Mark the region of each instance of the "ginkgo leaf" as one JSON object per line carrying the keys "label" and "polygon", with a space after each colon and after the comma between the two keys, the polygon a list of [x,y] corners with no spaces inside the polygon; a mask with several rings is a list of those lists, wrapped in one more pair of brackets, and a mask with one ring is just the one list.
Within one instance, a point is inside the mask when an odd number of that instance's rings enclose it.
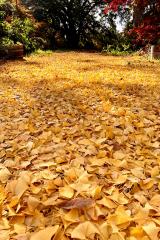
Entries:
{"label": "ginkgo leaf", "polygon": [[77,239],[84,240],[92,236],[93,237],[96,233],[99,234],[101,233],[99,231],[94,224],[88,221],[85,222],[80,224],[75,228],[73,230],[71,233],[71,237]]}
{"label": "ginkgo leaf", "polygon": [[63,187],[59,189],[59,193],[61,198],[71,199],[74,195],[74,191],[73,188],[69,187],[71,186],[66,186],[64,187]]}
{"label": "ginkgo leaf", "polygon": [[125,205],[123,204],[128,204],[129,200],[127,198],[122,192],[120,194],[118,190],[115,190],[112,194],[112,195],[108,197],[110,199],[120,204]]}
{"label": "ginkgo leaf", "polygon": [[160,171],[160,170],[158,166],[155,166],[155,167],[151,169],[151,177],[153,178],[159,175]]}
{"label": "ginkgo leaf", "polygon": [[99,166],[99,167],[104,165],[107,161],[107,159],[105,158],[96,159],[95,157],[95,159],[93,158],[89,160],[92,166]]}
{"label": "ginkgo leaf", "polygon": [[150,178],[146,179],[140,182],[140,185],[143,190],[147,190],[152,188],[154,184],[154,180]]}
{"label": "ginkgo leaf", "polygon": [[116,179],[115,180],[115,184],[120,185],[118,184],[122,184],[126,182],[128,177],[127,175],[121,175]]}
{"label": "ginkgo leaf", "polygon": [[63,219],[69,222],[79,222],[80,221],[79,214],[78,210],[76,209],[71,209],[68,213],[64,214],[63,218],[65,218]]}
{"label": "ginkgo leaf", "polygon": [[160,201],[160,194],[157,194],[153,196],[150,201],[150,204],[155,206],[159,207]]}
{"label": "ginkgo leaf", "polygon": [[150,223],[146,223],[146,224],[142,226],[143,229],[147,234],[150,238],[151,239],[158,240],[159,239],[158,234],[160,230],[160,228],[156,226],[157,225],[153,222],[148,222]]}
{"label": "ginkgo leaf", "polygon": [[131,227],[130,230],[130,235],[136,238],[142,238],[145,234],[145,233],[142,227],[140,226],[136,226],[138,227]]}
{"label": "ginkgo leaf", "polygon": [[21,198],[21,197],[28,188],[28,185],[26,181],[24,181],[26,180],[20,177],[17,182],[15,189],[15,195],[19,197],[17,198]]}
{"label": "ginkgo leaf", "polygon": [[102,198],[101,200],[97,201],[97,203],[106,207],[110,209],[116,208],[117,206],[117,204],[113,201],[106,197]]}
{"label": "ginkgo leaf", "polygon": [[15,225],[14,223],[14,232],[18,234],[24,234],[26,231],[27,230],[25,225],[23,224],[16,223]]}
{"label": "ginkgo leaf", "polygon": [[27,201],[27,204],[30,211],[34,211],[40,203],[40,201],[34,197],[30,196],[29,197]]}
{"label": "ginkgo leaf", "polygon": [[2,183],[6,183],[9,178],[11,175],[10,171],[6,168],[2,168],[1,170],[0,168],[0,180]]}
{"label": "ginkgo leaf", "polygon": [[110,240],[125,240],[124,236],[120,233],[114,233],[110,236]]}
{"label": "ginkgo leaf", "polygon": [[146,193],[143,192],[138,192],[134,194],[134,198],[140,202],[141,204],[145,204],[147,201],[147,199],[144,194]]}
{"label": "ginkgo leaf", "polygon": [[144,179],[143,168],[135,168],[131,169],[131,172],[134,176],[139,178],[140,179]]}
{"label": "ginkgo leaf", "polygon": [[94,188],[93,189],[91,192],[91,196],[95,199],[99,199],[101,197],[102,187],[101,186],[97,186]]}
{"label": "ginkgo leaf", "polygon": [[58,230],[59,226],[57,225],[56,225],[52,227],[48,227],[44,229],[39,231],[39,232],[34,233],[31,237],[30,240],[45,240],[43,239],[47,240],[51,240],[54,235],[55,235]]}
{"label": "ginkgo leaf", "polygon": [[114,223],[112,224],[118,225],[130,222],[132,220],[130,211],[126,211],[123,206],[118,206],[118,208],[117,208],[115,213],[112,215],[110,215],[109,220],[109,222]]}
{"label": "ginkgo leaf", "polygon": [[113,155],[114,158],[120,160],[124,159],[126,156],[122,151],[116,151]]}
{"label": "ginkgo leaf", "polygon": [[109,239],[110,235],[111,237],[112,231],[112,226],[106,222],[105,222],[99,226],[100,233],[103,240],[108,239]]}

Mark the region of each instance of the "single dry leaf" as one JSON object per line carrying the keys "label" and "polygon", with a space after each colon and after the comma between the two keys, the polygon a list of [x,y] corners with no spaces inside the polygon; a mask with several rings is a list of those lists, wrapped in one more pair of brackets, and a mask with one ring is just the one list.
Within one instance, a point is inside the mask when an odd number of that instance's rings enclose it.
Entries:
{"label": "single dry leaf", "polygon": [[30,240],[51,240],[54,235],[55,235],[59,228],[59,227],[60,226],[56,225],[52,227],[48,227],[44,229],[39,231],[39,232],[34,233],[31,237]]}
{"label": "single dry leaf", "polygon": [[158,240],[159,238],[158,239],[158,234],[160,230],[160,228],[156,226],[157,225],[153,222],[150,222],[141,227],[143,228],[143,229],[150,238],[152,240],[153,239],[154,240]]}
{"label": "single dry leaf", "polygon": [[100,167],[104,165],[107,161],[107,159],[105,158],[96,159],[98,158],[93,158],[89,160],[91,164],[91,166],[99,166]]}
{"label": "single dry leaf", "polygon": [[119,189],[115,189],[115,192],[114,190],[111,196],[108,196],[108,198],[114,201],[119,204],[126,205],[124,204],[128,204],[129,201],[122,192],[120,194],[118,190]]}
{"label": "single dry leaf", "polygon": [[49,180],[53,180],[54,178],[54,174],[50,171],[46,169],[46,170],[41,171],[40,174],[41,178],[43,178]]}
{"label": "single dry leaf", "polygon": [[151,177],[153,178],[159,175],[160,171],[160,170],[158,166],[155,166],[155,167],[151,169]]}
{"label": "single dry leaf", "polygon": [[59,194],[61,198],[70,199],[74,196],[74,192],[73,188],[72,188],[69,186],[64,186],[66,187],[59,188]]}
{"label": "single dry leaf", "polygon": [[110,236],[109,240],[125,240],[124,236],[119,232],[118,233],[114,233]]}
{"label": "single dry leaf", "polygon": [[142,168],[139,167],[131,169],[131,173],[136,177],[140,179],[144,179],[144,176],[145,178],[143,171],[145,170]]}
{"label": "single dry leaf", "polygon": [[127,175],[121,175],[116,179],[114,180],[116,185],[122,184],[126,182],[127,178]]}
{"label": "single dry leaf", "polygon": [[112,226],[106,222],[105,222],[99,226],[99,231],[100,229],[101,236],[103,240],[109,239],[109,238],[112,233]]}
{"label": "single dry leaf", "polygon": [[130,222],[132,220],[130,211],[125,210],[123,206],[118,206],[118,207],[115,212],[114,214],[109,216],[108,221],[116,225],[119,225]]}
{"label": "single dry leaf", "polygon": [[116,151],[113,155],[113,158],[118,159],[116,160],[121,160],[125,158],[126,156],[121,150],[120,151]]}
{"label": "single dry leaf", "polygon": [[1,170],[0,168],[0,180],[2,183],[6,183],[9,178],[11,175],[10,171],[6,168],[2,168]]}
{"label": "single dry leaf", "polygon": [[151,199],[149,203],[154,206],[155,206],[159,207],[160,205],[160,194],[155,194],[157,195],[154,195]]}
{"label": "single dry leaf", "polygon": [[134,198],[140,202],[141,204],[145,204],[147,202],[147,198],[144,196],[144,192],[138,192],[134,194]]}
{"label": "single dry leaf", "polygon": [[72,222],[79,222],[80,220],[79,216],[79,212],[78,209],[71,209],[70,211],[62,216],[65,221]]}
{"label": "single dry leaf", "polygon": [[95,202],[93,199],[88,198],[84,199],[86,198],[75,198],[75,199],[68,201],[67,201],[61,205],[61,208],[66,209],[76,209],[74,208],[80,209],[88,207],[92,207]]}
{"label": "single dry leaf", "polygon": [[145,234],[145,233],[142,227],[140,226],[136,226],[138,227],[131,227],[130,230],[130,236],[135,237],[137,239],[138,237],[138,239],[143,237]]}
{"label": "single dry leaf", "polygon": [[91,235],[93,239],[93,237],[96,233],[99,234],[101,233],[99,231],[94,224],[88,221],[85,222],[80,224],[75,228],[73,230],[71,233],[71,238],[79,239],[82,240],[86,240],[86,239],[91,237]]}
{"label": "single dry leaf", "polygon": [[113,209],[117,207],[117,204],[113,201],[106,197],[102,198],[101,200],[97,201],[97,204],[102,205],[110,209]]}
{"label": "single dry leaf", "polygon": [[28,208],[30,211],[34,211],[40,203],[40,202],[37,198],[30,196],[29,197],[27,202]]}
{"label": "single dry leaf", "polygon": [[150,178],[144,180],[143,179],[140,183],[141,188],[144,190],[148,190],[152,188],[154,184],[154,180]]}
{"label": "single dry leaf", "polygon": [[97,187],[93,188],[92,192],[91,190],[91,195],[94,199],[98,199],[101,198],[102,186],[95,186]]}
{"label": "single dry leaf", "polygon": [[22,198],[21,197],[28,188],[28,185],[24,178],[20,177],[17,181],[17,183],[15,189],[15,194],[18,198]]}
{"label": "single dry leaf", "polygon": [[26,225],[17,223],[15,224],[14,225],[14,232],[18,234],[24,234],[26,231],[27,230]]}

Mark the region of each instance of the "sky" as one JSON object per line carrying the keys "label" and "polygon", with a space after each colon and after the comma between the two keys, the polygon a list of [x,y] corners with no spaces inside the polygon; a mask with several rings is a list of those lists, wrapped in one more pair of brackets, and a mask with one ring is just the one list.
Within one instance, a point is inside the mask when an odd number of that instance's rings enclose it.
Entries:
{"label": "sky", "polygon": [[122,32],[124,30],[124,26],[120,21],[119,17],[117,17],[116,24],[117,30],[118,32]]}

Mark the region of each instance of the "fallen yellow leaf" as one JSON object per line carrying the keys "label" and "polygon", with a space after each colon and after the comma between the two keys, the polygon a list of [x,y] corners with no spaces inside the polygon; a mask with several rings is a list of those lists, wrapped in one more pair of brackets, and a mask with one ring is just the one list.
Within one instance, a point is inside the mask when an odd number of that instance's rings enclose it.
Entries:
{"label": "fallen yellow leaf", "polygon": [[48,227],[44,229],[39,231],[39,232],[34,233],[31,237],[30,240],[51,240],[54,235],[55,235],[59,228],[59,227],[60,226],[56,225],[52,227]]}
{"label": "fallen yellow leaf", "polygon": [[92,239],[94,237],[96,233],[99,234],[101,233],[99,231],[94,224],[88,221],[85,222],[80,224],[75,228],[73,230],[71,233],[71,238],[74,238],[82,240],[86,240],[86,239],[91,237],[92,235]]}

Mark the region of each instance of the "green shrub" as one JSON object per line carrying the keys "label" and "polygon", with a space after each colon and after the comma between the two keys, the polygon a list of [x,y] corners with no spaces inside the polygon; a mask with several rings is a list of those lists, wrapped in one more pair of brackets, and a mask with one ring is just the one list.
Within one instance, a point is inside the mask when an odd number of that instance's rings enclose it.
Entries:
{"label": "green shrub", "polygon": [[1,39],[0,42],[0,47],[4,48],[2,47],[8,47],[14,45],[14,41],[8,38],[9,37],[5,37]]}
{"label": "green shrub", "polygon": [[1,35],[0,42],[0,46],[2,47],[6,46],[10,46],[14,44],[20,43],[24,45],[25,52],[31,52],[35,50],[38,47],[36,39],[34,37],[35,29],[33,24],[31,20],[28,18],[22,17],[24,18],[20,18],[13,4],[10,3],[10,1],[4,0],[0,0],[0,37]]}
{"label": "green shrub", "polygon": [[49,55],[53,53],[53,51],[51,50],[47,50],[37,49],[34,53],[34,55]]}
{"label": "green shrub", "polygon": [[128,55],[132,53],[132,51],[129,44],[123,44],[119,46],[114,47],[116,46],[112,45],[108,45],[106,49],[105,47],[102,52],[107,54],[110,55],[117,56],[121,56],[121,55],[123,56]]}
{"label": "green shrub", "polygon": [[34,38],[34,27],[31,21],[27,18],[26,18],[22,20],[19,18],[14,18],[12,22],[11,23],[11,30],[9,34],[11,40],[12,39],[15,43],[19,42],[23,44],[26,51],[26,52],[30,52],[35,50],[36,48],[36,42]]}

